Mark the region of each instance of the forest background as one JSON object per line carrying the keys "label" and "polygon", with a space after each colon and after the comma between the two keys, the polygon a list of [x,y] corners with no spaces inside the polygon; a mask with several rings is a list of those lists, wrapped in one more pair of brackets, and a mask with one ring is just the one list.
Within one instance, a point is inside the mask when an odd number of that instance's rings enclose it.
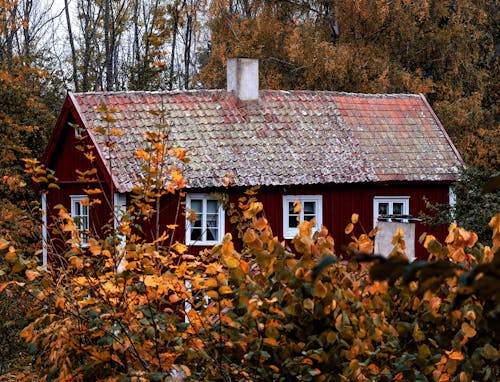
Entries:
{"label": "forest background", "polygon": [[498,173],[500,165],[498,145],[500,141],[500,6],[496,0],[469,1],[465,0],[357,0],[347,1],[281,0],[64,0],[64,7],[55,15],[53,2],[30,0],[0,0],[0,136],[3,141],[0,151],[0,236],[22,248],[27,255],[38,255],[40,233],[38,197],[29,189],[30,178],[23,174],[23,157],[40,158],[67,91],[130,90],[166,90],[225,87],[225,64],[228,57],[243,56],[260,58],[260,88],[329,90],[366,93],[424,93],[469,167],[458,196],[474,207],[473,215],[480,221],[464,219],[460,222],[470,229],[486,231],[480,237],[492,237],[487,224],[498,197],[498,191],[485,202],[481,187],[487,178]]}

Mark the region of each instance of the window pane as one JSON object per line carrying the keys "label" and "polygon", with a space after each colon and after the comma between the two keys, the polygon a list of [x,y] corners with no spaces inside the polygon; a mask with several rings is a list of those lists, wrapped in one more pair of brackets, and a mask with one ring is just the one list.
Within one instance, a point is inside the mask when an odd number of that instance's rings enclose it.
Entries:
{"label": "window pane", "polygon": [[304,215],[304,221],[310,221],[315,218],[315,215]]}
{"label": "window pane", "polygon": [[403,203],[393,203],[393,214],[398,215],[402,215],[403,213]]}
{"label": "window pane", "polygon": [[87,230],[89,227],[88,221],[88,217],[86,216],[81,216],[80,219],[80,229],[85,230]]}
{"label": "window pane", "polygon": [[192,228],[191,231],[190,240],[194,241],[198,241],[202,240],[202,232],[201,228]]}
{"label": "window pane", "polygon": [[289,202],[288,205],[288,213],[290,214],[294,214],[294,204],[293,202]]}
{"label": "window pane", "polygon": [[202,200],[191,200],[191,209],[197,212],[197,214],[201,214],[202,212]]}
{"label": "window pane", "polygon": [[304,215],[311,215],[315,216],[316,214],[316,203],[311,201],[307,202],[305,202],[303,203],[304,211]]}
{"label": "window pane", "polygon": [[207,228],[206,239],[208,241],[216,241],[218,238],[218,229],[216,228]]}
{"label": "window pane", "polygon": [[298,227],[298,222],[299,218],[298,215],[290,215],[289,214],[288,225],[290,228],[294,228]]}
{"label": "window pane", "polygon": [[207,213],[217,213],[218,209],[218,201],[216,200],[207,200]]}
{"label": "window pane", "polygon": [[81,214],[80,209],[81,205],[80,205],[79,201],[74,201],[74,214],[76,215],[72,217],[75,218]]}
{"label": "window pane", "polygon": [[207,214],[206,221],[207,227],[217,227],[218,225],[218,215],[216,214]]}
{"label": "window pane", "polygon": [[378,214],[381,215],[386,215],[390,212],[388,212],[388,207],[389,207],[388,203],[379,203],[378,206]]}

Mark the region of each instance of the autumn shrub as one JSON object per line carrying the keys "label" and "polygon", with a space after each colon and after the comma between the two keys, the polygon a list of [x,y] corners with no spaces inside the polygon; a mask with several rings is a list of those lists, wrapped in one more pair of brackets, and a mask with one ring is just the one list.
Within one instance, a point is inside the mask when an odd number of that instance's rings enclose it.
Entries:
{"label": "autumn shrub", "polygon": [[[156,221],[154,212],[163,197],[182,197],[186,183],[178,166],[163,166],[166,157],[180,161],[186,160],[184,151],[166,148],[163,136],[152,134],[148,136],[149,147],[137,153],[151,173],[134,190],[130,205],[117,216],[117,224],[106,227],[107,236],[83,238],[71,216],[62,206],[58,207],[53,229],[64,234],[65,250],[50,255],[64,260],[48,266],[46,270],[25,258],[11,237],[0,237],[0,249],[5,261],[4,272],[22,273],[25,280],[9,279],[0,284],[3,300],[12,288],[19,288],[36,302],[26,310],[27,324],[19,334],[30,350],[31,364],[10,372],[7,376],[18,380],[77,381],[145,381],[154,380],[242,381],[461,380],[496,380],[500,374],[498,315],[499,311],[500,215],[493,216],[489,224],[494,236],[490,245],[477,244],[477,234],[452,225],[443,244],[430,235],[420,239],[429,253],[429,261],[409,263],[405,253],[405,243],[401,230],[395,233],[391,254],[373,255],[373,232],[355,235],[359,217],[354,213],[345,231],[353,238],[349,247],[352,261],[341,260],[334,251],[334,241],[325,227],[313,233],[314,222],[304,222],[299,225],[299,233],[288,245],[274,235],[253,189],[238,200],[238,205],[228,205],[230,220],[239,233],[237,239],[227,233],[221,244],[192,256],[185,245],[171,240],[175,225],[156,230],[159,234],[147,241],[134,226],[148,220]],[[90,190],[88,204],[97,196],[95,190]],[[241,251],[236,251],[235,240],[241,241]]]}
{"label": "autumn shrub", "polygon": [[[388,259],[358,252],[358,262],[339,262],[333,253],[333,240],[324,228],[312,236],[312,225],[306,221],[300,225],[300,234],[293,241],[293,249],[286,248],[273,235],[264,217],[258,215],[261,208],[252,204],[248,209],[253,223],[243,236],[245,247],[242,253],[236,253],[229,237],[210,253],[214,269],[221,264],[228,269],[229,275],[216,274],[208,292],[212,301],[204,312],[217,318],[200,327],[204,345],[204,352],[188,352],[188,356],[201,359],[190,367],[194,378],[204,380],[315,380],[320,381],[353,380],[478,380],[492,380],[498,377],[498,332],[494,327],[498,314],[498,285],[498,270],[492,274],[482,273],[492,264],[494,252],[496,268],[499,260],[500,215],[490,222],[496,234],[493,248],[484,248],[480,259],[469,253],[477,238],[473,233],[452,226],[444,247],[432,237],[427,237],[424,243],[432,257],[432,261],[409,264],[404,254],[404,242],[400,232],[394,239],[395,248]],[[364,239],[356,238],[352,247],[366,246],[366,234]],[[470,269],[486,268],[474,275]],[[490,293],[480,291],[489,284]],[[367,267],[364,262],[377,263]]]}
{"label": "autumn shrub", "polygon": [[[357,262],[337,261],[332,240],[325,228],[313,235],[311,222],[301,223],[299,234],[288,248],[274,236],[263,214],[263,206],[253,198],[243,199],[240,219],[247,221],[243,235],[244,249],[237,253],[230,235],[226,235],[222,244],[195,257],[187,254],[185,245],[178,243],[170,247],[130,240],[122,254],[112,240],[89,239],[89,254],[74,239],[67,269],[48,274],[39,269],[26,269],[29,291],[45,304],[22,333],[22,338],[31,344],[34,374],[22,370],[15,377],[28,380],[36,374],[48,380],[168,380],[180,375],[189,380],[284,380],[460,380],[494,380],[499,374],[498,332],[494,326],[498,313],[498,276],[500,233],[500,215],[490,221],[495,235],[492,247],[481,247],[481,257],[472,251],[478,238],[474,233],[452,226],[443,246],[430,236],[423,242],[431,255],[430,261],[409,264],[404,254],[404,239],[399,232],[394,239],[394,249],[388,259],[358,251],[367,248],[367,237],[353,237],[351,248],[357,255]],[[120,230],[126,234],[128,222],[124,221]],[[70,217],[61,211],[62,220],[70,222]]]}

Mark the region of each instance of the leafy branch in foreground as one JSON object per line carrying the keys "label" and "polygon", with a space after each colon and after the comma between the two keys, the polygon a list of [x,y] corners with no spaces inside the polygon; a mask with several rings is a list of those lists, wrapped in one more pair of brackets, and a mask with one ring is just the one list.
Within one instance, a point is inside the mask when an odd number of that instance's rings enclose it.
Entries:
{"label": "leafy branch in foreground", "polygon": [[[475,234],[452,225],[443,245],[430,235],[421,238],[430,255],[428,262],[407,263],[403,233],[398,231],[393,239],[394,248],[387,257],[373,255],[373,235],[364,233],[358,237],[351,234],[359,220],[355,213],[346,232],[354,239],[349,248],[357,255],[353,261],[340,260],[335,252],[334,241],[325,227],[313,234],[314,221],[299,224],[299,234],[289,243],[280,241],[274,234],[265,216],[265,208],[252,192],[232,207],[243,244],[242,251],[237,251],[231,235],[227,233],[222,243],[193,256],[182,243],[166,245],[169,231],[156,240],[147,241],[131,227],[132,217],[122,219],[117,231],[126,238],[126,247],[116,251],[117,241],[88,237],[88,248],[82,248],[76,231],[68,237],[67,266],[48,272],[27,264],[25,289],[41,302],[22,334],[32,350],[33,367],[16,372],[18,380],[29,380],[35,376],[50,380],[158,380],[239,381],[436,380],[489,380],[500,376],[497,321],[500,229],[500,215],[494,216],[490,223],[494,233],[491,247],[479,245]],[[127,213],[132,214],[147,203],[153,210],[157,200],[151,196],[151,188],[140,203],[135,203]],[[71,217],[62,213],[62,220],[72,232]],[[8,256],[12,244],[4,240],[1,249]]]}

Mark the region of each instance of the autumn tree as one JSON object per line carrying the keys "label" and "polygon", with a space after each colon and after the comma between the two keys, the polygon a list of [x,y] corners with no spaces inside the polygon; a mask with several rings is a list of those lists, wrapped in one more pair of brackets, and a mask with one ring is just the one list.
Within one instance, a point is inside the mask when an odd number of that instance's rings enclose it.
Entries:
{"label": "autumn tree", "polygon": [[[375,93],[409,92],[425,94],[433,106],[456,145],[468,161],[493,169],[498,165],[498,154],[492,152],[491,143],[498,140],[499,122],[495,94],[496,67],[498,59],[494,49],[498,41],[498,10],[495,2],[443,1],[412,2],[408,1],[350,1],[338,2],[324,1],[280,2],[259,0],[249,1],[216,1],[211,2],[210,15],[211,45],[208,63],[203,69],[200,78],[207,87],[223,87],[225,63],[228,57],[249,55],[259,58],[261,63],[261,85],[266,88],[309,89]],[[475,139],[478,135],[485,139]]]}

